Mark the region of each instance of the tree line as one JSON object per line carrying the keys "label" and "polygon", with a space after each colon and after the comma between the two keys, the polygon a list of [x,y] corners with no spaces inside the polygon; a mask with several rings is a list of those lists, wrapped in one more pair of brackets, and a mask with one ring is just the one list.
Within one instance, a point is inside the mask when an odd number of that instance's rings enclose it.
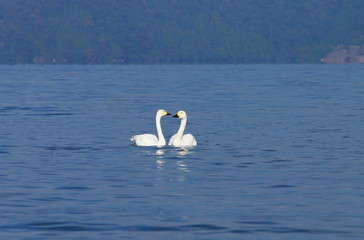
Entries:
{"label": "tree line", "polygon": [[147,0],[70,0],[66,1],[48,0],[29,1],[25,0],[0,0],[0,64],[34,63],[57,64],[133,64],[186,63],[316,63],[336,45],[364,44],[364,1],[348,0],[307,0],[303,1],[281,0],[155,0],[151,1]]}

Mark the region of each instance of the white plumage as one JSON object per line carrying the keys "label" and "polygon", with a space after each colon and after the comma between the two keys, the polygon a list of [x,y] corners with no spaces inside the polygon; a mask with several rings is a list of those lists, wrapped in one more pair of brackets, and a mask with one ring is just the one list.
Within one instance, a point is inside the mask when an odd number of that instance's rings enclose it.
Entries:
{"label": "white plumage", "polygon": [[135,135],[130,138],[130,139],[133,143],[134,144],[138,146],[162,146],[166,145],[166,143],[162,130],[160,121],[163,116],[170,115],[167,111],[161,109],[157,111],[156,116],[156,125],[158,137],[152,134],[145,134]]}
{"label": "white plumage", "polygon": [[173,135],[169,141],[168,145],[170,145],[178,147],[187,147],[196,146],[197,144],[197,142],[195,138],[192,134],[184,134],[187,122],[187,115],[185,111],[178,111],[178,113],[172,117],[178,117],[181,121],[180,127],[177,133]]}

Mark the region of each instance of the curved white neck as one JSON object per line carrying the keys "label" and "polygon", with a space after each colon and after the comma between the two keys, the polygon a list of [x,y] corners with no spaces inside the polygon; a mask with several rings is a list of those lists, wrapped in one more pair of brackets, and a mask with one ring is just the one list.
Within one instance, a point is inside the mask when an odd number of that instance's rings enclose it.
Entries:
{"label": "curved white neck", "polygon": [[156,116],[156,125],[158,136],[158,145],[165,145],[166,143],[162,130],[160,120],[161,122],[161,116]]}
{"label": "curved white neck", "polygon": [[187,118],[183,119],[181,121],[180,127],[177,133],[176,134],[177,139],[182,139],[183,133],[184,133],[187,121]]}

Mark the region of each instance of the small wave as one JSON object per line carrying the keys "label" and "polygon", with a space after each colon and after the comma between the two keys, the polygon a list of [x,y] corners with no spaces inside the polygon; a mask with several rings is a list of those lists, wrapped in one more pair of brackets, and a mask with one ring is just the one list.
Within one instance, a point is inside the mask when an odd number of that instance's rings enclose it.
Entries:
{"label": "small wave", "polygon": [[278,152],[278,150],[274,149],[264,149],[260,151],[267,152]]}
{"label": "small wave", "polygon": [[87,151],[98,150],[98,149],[93,147],[75,146],[41,146],[40,148],[47,150],[54,151]]}
{"label": "small wave", "polygon": [[224,230],[228,229],[227,227],[217,226],[218,225],[202,224],[195,224],[193,225],[188,225],[182,226],[182,229],[187,230]]}
{"label": "small wave", "polygon": [[139,225],[134,225],[136,226],[132,226],[120,227],[120,230],[129,231],[138,231],[136,232],[142,231],[159,232],[166,232],[175,231],[179,231],[179,229],[178,227],[170,226],[157,226]]}
{"label": "small wave", "polygon": [[294,160],[289,160],[279,159],[276,159],[267,161],[263,162],[265,163],[282,163],[291,162]]}
{"label": "small wave", "polygon": [[33,205],[25,204],[12,204],[0,203],[0,207],[5,207],[20,208],[29,208],[33,207]]}
{"label": "small wave", "polygon": [[33,222],[28,224],[22,225],[24,228],[40,230],[55,231],[103,231],[112,229],[113,227],[108,225],[102,224],[82,224],[75,222],[69,222],[63,221],[65,222],[59,221],[61,222]]}
{"label": "small wave", "polygon": [[61,112],[56,112],[54,113],[31,113],[27,115],[30,116],[68,116],[77,115],[73,113]]}
{"label": "small wave", "polygon": [[254,225],[278,225],[278,223],[271,221],[238,221],[237,223],[243,224]]}
{"label": "small wave", "polygon": [[298,187],[294,185],[282,184],[279,184],[275,185],[271,185],[263,188],[291,188]]}
{"label": "small wave", "polygon": [[330,132],[335,133],[340,132],[343,130],[341,129],[337,129],[333,128],[335,129],[307,129],[306,132],[309,133],[315,133]]}
{"label": "small wave", "polygon": [[121,226],[109,224],[97,224],[83,223],[62,221],[46,222],[38,221],[24,224],[2,225],[1,224],[0,229],[14,230],[17,229],[35,230],[54,231],[117,231],[140,232],[181,232],[210,231],[216,231],[227,230],[228,228],[220,226],[207,224],[196,224],[176,226],[161,226],[141,225]]}
{"label": "small wave", "polygon": [[87,187],[76,186],[72,187],[59,187],[55,189],[58,190],[73,190],[71,191],[75,190],[80,191],[85,191],[94,189],[95,188]]}
{"label": "small wave", "polygon": [[339,234],[342,235],[353,234],[353,232],[324,229],[316,229],[288,227],[282,227],[274,226],[278,223],[267,221],[243,221],[238,223],[246,225],[244,227],[238,228],[233,228],[208,224],[197,224],[170,226],[133,225],[127,226],[122,226],[115,224],[84,223],[63,221],[47,222],[43,222],[33,222],[25,224],[0,225],[0,229],[7,231],[21,230],[32,231],[49,231],[72,232],[95,232],[112,231],[135,232],[187,232],[209,234],[255,234],[259,233],[274,234],[293,234],[316,235],[335,235]]}
{"label": "small wave", "polygon": [[228,228],[226,227],[214,225],[206,224],[191,224],[191,225],[171,226],[157,226],[139,225],[123,227],[124,230],[129,231],[150,231],[154,232],[155,231],[162,232],[177,231],[184,232],[188,232],[193,231],[191,232],[200,231],[214,231],[227,230]]}
{"label": "small wave", "polygon": [[26,107],[10,106],[4,106],[6,107],[1,107],[0,110],[0,112],[16,111],[26,111],[34,109],[31,107]]}
{"label": "small wave", "polygon": [[263,229],[257,229],[256,232],[260,232],[277,233],[284,233],[288,234],[292,233],[296,233],[315,234],[347,234],[350,232],[333,230],[319,229],[307,229],[301,228],[279,227],[275,227],[277,228]]}
{"label": "small wave", "polygon": [[5,106],[0,108],[0,112],[6,113],[19,112],[29,112],[25,115],[32,116],[66,116],[75,115],[77,114],[69,112],[65,109],[61,109],[54,107],[39,107],[35,106],[31,107],[15,106]]}

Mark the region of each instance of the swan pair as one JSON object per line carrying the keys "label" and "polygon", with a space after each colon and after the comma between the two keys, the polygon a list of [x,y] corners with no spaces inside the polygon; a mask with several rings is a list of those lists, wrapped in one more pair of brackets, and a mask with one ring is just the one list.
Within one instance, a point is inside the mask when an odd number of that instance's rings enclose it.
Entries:
{"label": "swan pair", "polygon": [[[161,109],[156,112],[156,125],[158,137],[152,134],[144,134],[136,135],[132,136],[130,140],[137,146],[162,146],[166,145],[166,141],[163,134],[160,121],[163,116],[172,115],[165,110]],[[173,135],[169,141],[168,145],[179,147],[183,147],[196,146],[197,142],[192,134],[183,134],[186,127],[187,119],[187,115],[185,111],[179,111],[173,117],[179,118],[181,121],[180,127],[177,133]]]}

